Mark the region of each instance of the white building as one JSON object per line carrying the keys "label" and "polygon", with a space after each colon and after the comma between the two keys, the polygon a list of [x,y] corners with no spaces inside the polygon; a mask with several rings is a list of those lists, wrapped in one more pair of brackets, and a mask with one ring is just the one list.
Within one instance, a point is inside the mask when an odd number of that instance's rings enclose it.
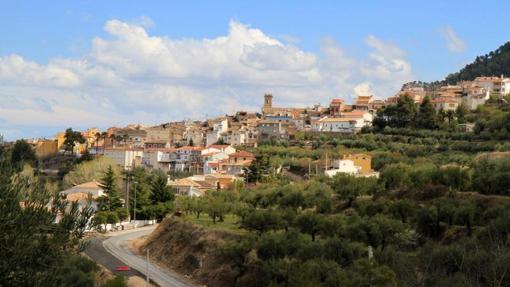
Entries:
{"label": "white building", "polygon": [[175,166],[175,170],[180,172],[184,171],[188,171],[192,172],[199,173],[202,167],[201,162],[201,151],[205,148],[201,147],[189,146],[185,146],[175,150],[176,157]]}
{"label": "white building", "polygon": [[442,98],[436,98],[431,100],[430,103],[432,104],[436,111],[456,111],[459,105],[459,100],[456,98],[444,97],[440,97]]}
{"label": "white building", "polygon": [[343,173],[353,175],[359,174],[361,172],[361,168],[360,166],[356,166],[352,160],[349,160],[345,159],[343,160],[339,160],[335,161],[333,165],[334,165],[335,168],[330,170],[326,170],[325,173],[327,176],[332,177],[339,173]]}
{"label": "white building", "polygon": [[487,91],[483,91],[485,92],[474,94],[476,93],[470,93],[466,96],[462,97],[462,102],[468,110],[476,110],[477,107],[484,104],[490,97],[490,93]]}
{"label": "white building", "polygon": [[313,123],[312,129],[313,131],[322,132],[333,132],[348,133],[352,133],[359,132],[364,126],[368,125],[363,117],[353,117],[349,118],[345,117],[337,117],[333,118],[325,117]]}
{"label": "white building", "polygon": [[246,143],[247,137],[247,131],[243,129],[240,129],[236,130],[230,130],[226,132],[221,135],[222,141],[231,145],[242,145]]}
{"label": "white building", "polygon": [[143,154],[142,160],[142,164],[149,168],[154,169],[165,171],[165,172],[171,170],[171,165],[170,167],[171,162],[175,162],[177,158],[176,150],[171,148],[165,149],[146,149]]}
{"label": "white building", "polygon": [[204,174],[209,174],[217,172],[220,166],[220,162],[228,160],[229,156],[230,155],[236,152],[235,148],[229,145],[211,145],[202,150],[203,170]]}
{"label": "white building", "polygon": [[213,129],[206,134],[206,146],[214,144],[218,141],[223,133],[227,132],[228,128],[228,122],[227,118],[221,118],[216,120],[215,120],[212,126]]}
{"label": "white building", "polygon": [[503,78],[501,82],[501,95],[505,96],[510,94],[510,78]]}
{"label": "white building", "polygon": [[136,166],[141,165],[143,156],[143,149],[129,148],[107,148],[104,152],[104,156],[112,159],[121,167],[126,170],[131,170]]}

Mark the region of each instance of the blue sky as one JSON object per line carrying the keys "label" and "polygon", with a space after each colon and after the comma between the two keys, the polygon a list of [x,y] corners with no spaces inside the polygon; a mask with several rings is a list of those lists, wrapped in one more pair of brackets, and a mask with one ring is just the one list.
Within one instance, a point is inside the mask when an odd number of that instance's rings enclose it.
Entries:
{"label": "blue sky", "polygon": [[[352,97],[360,89],[384,98],[406,80],[437,80],[458,69],[480,55],[495,49],[508,40],[507,16],[510,6],[508,1],[260,1],[89,1],[0,1],[0,97],[5,104],[0,104],[0,130],[7,138],[49,136],[67,125],[83,128],[90,125],[105,127],[135,122],[150,124],[182,118],[197,118],[229,112],[237,108],[254,109],[259,105],[262,92],[274,92],[276,103],[305,105],[319,102],[324,104],[333,96]],[[252,73],[226,57],[236,54],[221,54],[226,46],[210,47],[206,41],[221,38],[235,38],[239,47],[252,47],[249,55],[240,55],[242,64],[255,69],[252,76],[241,77],[236,73]],[[126,36],[137,31],[134,27],[140,27],[152,39],[159,39],[165,44],[156,50],[176,56],[177,60],[155,68],[161,60],[153,59],[154,51],[143,50],[148,46],[135,44],[148,40],[141,32],[140,38]],[[204,98],[222,102],[214,109],[199,104]],[[152,106],[137,99],[157,94],[151,101],[162,101],[161,105]],[[37,124],[17,120],[21,113],[29,114]],[[120,82],[103,82],[100,90],[93,75],[100,79],[111,78]],[[213,78],[200,72],[204,69],[218,72]],[[30,76],[14,84],[17,73]],[[84,107],[100,103],[95,113]],[[190,67],[178,60],[189,56]],[[197,104],[178,102],[182,96]],[[107,43],[104,47],[93,40],[98,38]],[[196,50],[194,55],[185,54],[192,46]],[[232,36],[237,28],[240,32],[238,39]],[[201,48],[208,57],[200,59]],[[142,67],[146,60],[152,68]],[[67,115],[75,115],[73,119],[65,120]],[[136,63],[127,68],[125,62]],[[180,45],[178,50],[172,50],[175,45]]]}

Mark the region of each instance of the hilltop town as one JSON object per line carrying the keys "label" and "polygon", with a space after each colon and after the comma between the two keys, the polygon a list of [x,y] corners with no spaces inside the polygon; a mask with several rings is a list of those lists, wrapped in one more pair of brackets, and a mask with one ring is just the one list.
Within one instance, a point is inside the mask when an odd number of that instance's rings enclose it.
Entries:
{"label": "hilltop town", "polygon": [[[340,287],[444,287],[510,286],[510,41],[437,82],[409,81],[439,77],[471,53],[482,51],[505,36],[496,28],[504,20],[505,4],[426,3],[375,1],[367,7],[358,3],[244,2],[235,3],[149,3],[142,6],[101,4],[98,13],[78,15],[86,4],[23,4],[9,11],[4,20],[9,36],[0,59],[0,132],[0,176],[0,286],[101,287],[175,286],[180,287],[292,287],[311,286]],[[92,40],[89,53],[71,58],[63,49],[98,29],[98,19],[133,6],[160,16],[157,28],[149,17],[130,18],[135,12],[127,10],[104,23],[104,31]],[[239,14],[244,22],[249,5],[253,27],[231,19],[228,35],[214,38],[210,18]],[[444,26],[438,32],[433,20],[444,21],[444,11],[461,26],[479,16],[479,29]],[[61,28],[66,41],[45,34],[42,42],[28,42],[28,36],[46,29],[46,24]],[[366,43],[346,46],[335,41],[340,35],[348,39],[363,36]],[[41,13],[40,29],[21,29],[21,25]],[[332,34],[319,48],[311,46],[311,37]],[[18,138],[49,130],[56,135],[45,138]],[[289,24],[303,40],[281,34],[287,30]],[[441,51],[435,41],[442,36],[447,44]],[[42,54],[59,52],[64,56],[48,58]],[[18,49],[8,44],[23,40]],[[462,39],[473,33],[468,46]],[[12,21],[10,14],[24,21]]]}
{"label": "hilltop town", "polygon": [[[476,77],[473,81],[463,81],[455,85],[444,85],[431,90],[418,83],[410,83],[403,86],[395,95],[384,100],[377,99],[372,95],[359,95],[350,105],[342,98],[333,98],[327,106],[315,105],[311,107],[298,108],[294,107],[279,107],[274,105],[276,98],[269,94],[264,95],[260,112],[239,111],[234,114],[201,121],[191,121],[169,122],[154,126],[146,126],[135,124],[124,127],[110,127],[105,132],[93,127],[81,133],[85,142],[76,142],[71,151],[64,145],[66,133],[61,131],[52,139],[34,139],[26,140],[33,145],[39,159],[50,157],[58,153],[71,152],[79,155],[87,152],[91,154],[100,154],[113,159],[125,170],[131,170],[135,165],[164,171],[189,172],[198,174],[224,173],[241,176],[244,167],[249,166],[254,155],[245,151],[238,151],[236,147],[256,147],[260,143],[269,142],[292,141],[298,133],[304,132],[315,133],[334,133],[351,134],[358,133],[365,127],[370,127],[378,112],[385,107],[397,104],[399,98],[403,96],[409,97],[418,107],[427,96],[437,113],[452,113],[457,111],[460,107],[472,111],[485,104],[505,101],[505,96],[510,93],[510,77]],[[466,131],[472,131],[474,123],[461,124]]]}

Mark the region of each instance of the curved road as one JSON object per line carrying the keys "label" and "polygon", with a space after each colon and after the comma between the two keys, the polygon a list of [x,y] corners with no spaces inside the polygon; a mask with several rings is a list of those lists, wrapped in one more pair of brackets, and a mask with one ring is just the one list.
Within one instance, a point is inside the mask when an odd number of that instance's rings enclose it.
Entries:
{"label": "curved road", "polygon": [[[156,227],[152,226],[123,232],[120,232],[103,241],[103,245],[105,250],[132,268],[137,270],[145,276],[147,273],[147,264],[146,257],[144,257],[134,254],[127,245],[127,241],[133,240],[151,233]],[[149,265],[149,277],[153,282],[162,287],[195,287],[195,285],[177,273],[167,269],[163,269],[154,263],[150,262]]]}

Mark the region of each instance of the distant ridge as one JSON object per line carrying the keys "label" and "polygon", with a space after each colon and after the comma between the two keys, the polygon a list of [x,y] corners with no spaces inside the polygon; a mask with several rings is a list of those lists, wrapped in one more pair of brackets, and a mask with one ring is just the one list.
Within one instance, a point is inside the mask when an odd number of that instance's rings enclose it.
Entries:
{"label": "distant ridge", "polygon": [[460,81],[471,81],[480,76],[501,76],[510,77],[510,42],[507,42],[494,51],[482,56],[478,56],[472,63],[468,64],[459,71],[448,75],[445,79],[432,82],[415,81],[404,84],[403,87],[422,87],[429,91],[441,86],[451,84],[455,84]]}
{"label": "distant ridge", "polygon": [[510,74],[510,42],[507,42],[494,51],[482,56],[478,56],[473,62],[467,65],[458,72],[448,75],[443,82],[445,84],[454,84],[460,81],[468,80],[469,81],[473,80],[477,77],[482,76],[502,76],[500,75],[509,76]]}

